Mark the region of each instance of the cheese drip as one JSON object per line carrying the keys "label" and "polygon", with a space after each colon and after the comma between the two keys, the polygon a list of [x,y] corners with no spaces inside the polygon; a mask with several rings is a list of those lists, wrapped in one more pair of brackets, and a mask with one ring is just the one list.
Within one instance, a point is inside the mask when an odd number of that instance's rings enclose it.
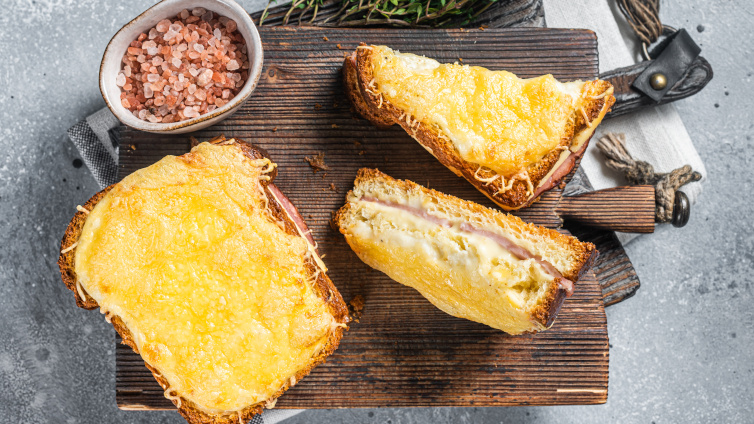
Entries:
{"label": "cheese drip", "polygon": [[509,72],[455,64],[442,64],[432,59],[411,54],[395,52],[387,47],[374,46],[372,56],[374,84],[384,98],[417,120],[430,126],[439,127],[451,141],[460,156],[466,161],[486,167],[507,177],[515,175],[522,169],[537,162],[560,145],[565,136],[569,121],[577,110],[584,82],[559,83],[551,74],[529,79],[521,79]]}
{"label": "cheese drip", "polygon": [[304,238],[287,234],[265,209],[267,201],[258,182],[271,167],[268,160],[250,160],[237,147],[201,144],[182,157],[170,156],[129,176],[111,190],[90,212],[76,250],[75,269],[82,286],[107,313],[118,315],[126,325],[144,359],[167,379],[166,397],[185,397],[208,413],[234,412],[269,398],[321,351],[331,330],[337,324],[324,301],[313,291],[313,278],[305,267],[305,258],[311,256]]}

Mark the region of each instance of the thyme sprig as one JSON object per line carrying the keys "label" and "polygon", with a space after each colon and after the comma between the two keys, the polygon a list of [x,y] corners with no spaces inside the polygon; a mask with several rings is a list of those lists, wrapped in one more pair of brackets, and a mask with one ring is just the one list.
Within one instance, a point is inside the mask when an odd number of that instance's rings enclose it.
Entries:
{"label": "thyme sprig", "polygon": [[[315,23],[321,26],[347,27],[370,26],[425,27],[441,27],[451,22],[455,25],[464,25],[471,21],[498,0],[337,0],[340,4],[340,8],[334,13]],[[292,0],[286,14],[284,15],[282,24],[287,26],[292,19],[297,19],[298,24],[305,23],[314,24],[321,7],[327,4],[331,5],[334,0]],[[260,19],[261,26],[267,17],[270,5],[277,0],[270,0]],[[311,17],[306,16],[311,12]]]}

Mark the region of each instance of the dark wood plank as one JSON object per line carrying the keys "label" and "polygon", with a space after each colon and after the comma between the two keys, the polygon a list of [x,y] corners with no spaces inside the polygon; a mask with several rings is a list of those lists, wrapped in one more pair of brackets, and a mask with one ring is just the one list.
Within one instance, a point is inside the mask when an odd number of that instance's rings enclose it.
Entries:
{"label": "dark wood plank", "polygon": [[647,185],[639,185],[635,186],[624,186],[589,192],[574,196],[563,196],[555,209],[556,214],[565,220],[572,220],[591,227],[616,231],[642,233],[653,233],[655,225],[655,190],[653,186]]}
{"label": "dark wood plank", "polygon": [[[256,92],[237,114],[215,126],[194,134],[200,141],[222,134],[251,141],[268,150],[280,167],[275,183],[292,200],[308,223],[329,268],[329,275],[347,301],[359,295],[366,299],[362,319],[345,336],[337,353],[278,401],[279,408],[326,408],[392,406],[482,406],[536,404],[585,404],[606,402],[607,393],[608,342],[601,288],[592,274],[580,282],[574,296],[567,300],[553,328],[538,335],[513,337],[479,324],[451,317],[432,306],[414,290],[400,285],[360,262],[339,234],[329,226],[331,214],[342,205],[359,167],[376,167],[397,178],[407,178],[435,189],[492,207],[492,203],[464,180],[453,175],[399,128],[377,130],[364,120],[354,118],[341,88],[340,71],[342,60],[360,41],[383,44],[452,62],[462,55],[465,63],[513,71],[525,78],[550,72],[561,79],[593,78],[597,73],[596,39],[590,31],[568,30],[452,30],[422,31],[261,28],[265,50],[265,68]],[[116,398],[121,409],[171,408],[139,357],[123,346],[117,348]],[[146,134],[125,129],[121,135],[120,176],[149,165],[168,154],[182,154],[190,149],[189,137]],[[527,220],[551,227],[561,225],[553,210],[563,190],[555,189],[534,205],[518,214]],[[330,170],[314,174],[304,158],[321,151]]]}

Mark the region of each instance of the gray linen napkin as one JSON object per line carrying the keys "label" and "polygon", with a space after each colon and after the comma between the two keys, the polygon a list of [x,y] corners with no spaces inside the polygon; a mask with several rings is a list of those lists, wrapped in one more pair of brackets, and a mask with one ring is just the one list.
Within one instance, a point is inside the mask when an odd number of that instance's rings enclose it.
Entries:
{"label": "gray linen napkin", "polygon": [[[595,135],[596,139],[606,132],[622,132],[627,134],[628,148],[634,157],[652,163],[658,171],[666,172],[686,164],[690,165],[706,177],[704,166],[673,104],[647,109],[633,114],[604,121]],[[545,16],[550,27],[583,28],[594,30],[598,34],[601,72],[635,63],[632,33],[620,30],[618,19],[622,19],[618,13],[614,15],[607,1],[574,2],[570,0],[546,0],[545,5]],[[104,108],[68,129],[69,137],[80,153],[84,161],[99,184],[103,188],[117,182],[118,147],[117,136],[114,131],[120,123],[108,109]],[[621,177],[603,165],[603,159],[592,143],[580,165],[596,190],[624,184]],[[252,424],[275,424],[301,412],[303,410],[269,410],[253,418]],[[683,187],[693,204],[701,192],[701,183],[693,183]],[[636,235],[619,233],[620,240],[625,243],[631,240]]]}

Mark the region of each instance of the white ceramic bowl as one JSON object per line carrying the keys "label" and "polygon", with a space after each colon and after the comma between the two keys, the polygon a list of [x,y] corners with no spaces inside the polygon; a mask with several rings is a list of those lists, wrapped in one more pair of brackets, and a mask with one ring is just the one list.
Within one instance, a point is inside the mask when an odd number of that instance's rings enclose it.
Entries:
{"label": "white ceramic bowl", "polygon": [[[100,67],[100,90],[108,107],[122,123],[136,129],[149,132],[174,134],[192,132],[214,124],[230,116],[249,98],[257,84],[261,74],[263,59],[263,51],[259,35],[255,25],[246,11],[233,0],[163,0],[147,10],[131,21],[115,34],[107,46]],[[220,15],[234,20],[237,24],[238,30],[246,40],[250,68],[248,78],[240,92],[225,105],[213,111],[188,120],[170,123],[153,123],[139,119],[122,106],[120,97],[121,89],[116,85],[115,80],[122,67],[122,58],[130,44],[134,40],[143,32],[147,32],[161,20],[174,17],[184,9],[192,10],[197,7],[201,7]]]}

